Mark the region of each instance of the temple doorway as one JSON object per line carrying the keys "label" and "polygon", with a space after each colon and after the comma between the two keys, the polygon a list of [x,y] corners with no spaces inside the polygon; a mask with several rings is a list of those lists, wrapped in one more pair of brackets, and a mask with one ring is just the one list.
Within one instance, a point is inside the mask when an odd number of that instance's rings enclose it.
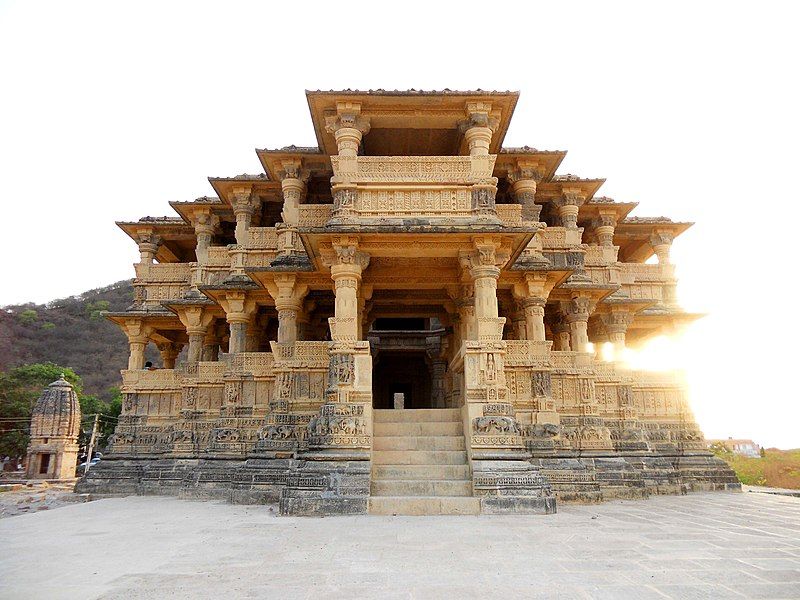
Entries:
{"label": "temple doorway", "polygon": [[424,351],[379,351],[374,359],[373,366],[373,406],[377,409],[394,409],[396,395],[402,395],[402,406],[406,409],[432,408],[431,377],[430,367]]}

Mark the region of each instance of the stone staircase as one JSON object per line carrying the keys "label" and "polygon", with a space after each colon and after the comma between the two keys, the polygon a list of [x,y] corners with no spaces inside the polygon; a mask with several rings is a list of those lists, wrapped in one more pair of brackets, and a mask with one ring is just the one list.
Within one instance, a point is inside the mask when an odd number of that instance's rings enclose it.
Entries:
{"label": "stone staircase", "polygon": [[374,410],[371,494],[369,501],[369,513],[383,515],[427,515],[480,514],[480,499],[472,496],[472,488],[459,409],[409,409],[405,410]]}

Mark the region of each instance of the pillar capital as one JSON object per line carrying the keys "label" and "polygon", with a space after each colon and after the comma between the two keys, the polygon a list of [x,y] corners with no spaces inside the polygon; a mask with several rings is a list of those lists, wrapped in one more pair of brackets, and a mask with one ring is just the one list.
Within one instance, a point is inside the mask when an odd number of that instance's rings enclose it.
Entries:
{"label": "pillar capital", "polygon": [[291,310],[298,311],[302,310],[303,301],[308,291],[308,285],[299,282],[296,274],[286,273],[279,273],[274,276],[273,282],[266,283],[267,289],[275,302],[275,306],[278,311],[283,310]]}
{"label": "pillar capital", "polygon": [[213,235],[216,231],[220,222],[218,216],[212,213],[210,209],[203,209],[194,212],[191,217],[191,222],[194,228],[196,235]]}
{"label": "pillar capital", "polygon": [[565,317],[568,323],[572,323],[576,321],[587,321],[595,305],[589,296],[575,295],[570,301],[561,301],[561,310]]}
{"label": "pillar capital", "polygon": [[144,264],[153,262],[162,242],[161,237],[155,234],[152,228],[138,229],[135,236],[140,254],[140,263]]}
{"label": "pillar capital", "polygon": [[580,190],[564,189],[561,196],[556,202],[563,227],[573,229],[577,228],[577,220],[579,208],[585,201],[585,196]]}
{"label": "pillar capital", "polygon": [[465,107],[466,119],[459,124],[460,128],[463,132],[470,156],[488,156],[493,133],[497,129],[499,122],[498,116],[492,114],[492,104],[488,102],[479,102],[466,102]]}
{"label": "pillar capital", "polygon": [[617,215],[612,211],[604,211],[601,209],[597,218],[593,221],[592,225],[599,244],[602,246],[613,246],[613,239],[615,228],[617,224]]}
{"label": "pillar capital", "polygon": [[370,131],[370,119],[361,115],[361,104],[353,102],[337,102],[337,115],[326,116],[326,131],[333,134],[337,144],[339,156],[354,157],[358,155],[358,150],[363,136]]}
{"label": "pillar capital", "polygon": [[670,264],[670,251],[672,243],[674,239],[674,235],[671,231],[655,230],[650,237],[650,243],[658,259],[659,264]]}
{"label": "pillar capital", "polygon": [[229,323],[248,323],[255,312],[257,307],[254,299],[250,297],[246,291],[238,290],[232,290],[225,292],[224,297],[218,298],[219,302],[226,314],[226,319]]}

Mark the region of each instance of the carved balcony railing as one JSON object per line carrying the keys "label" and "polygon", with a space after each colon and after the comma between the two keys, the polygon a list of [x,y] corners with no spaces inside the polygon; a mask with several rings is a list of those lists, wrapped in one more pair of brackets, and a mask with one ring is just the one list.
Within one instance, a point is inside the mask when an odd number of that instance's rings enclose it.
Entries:
{"label": "carved balcony railing", "polygon": [[122,376],[122,391],[126,393],[132,393],[152,391],[180,391],[181,381],[178,372],[172,369],[159,369],[151,371],[142,369],[144,370],[124,370],[121,372]]}
{"label": "carved balcony railing", "polygon": [[553,343],[549,341],[515,340],[506,340],[505,364],[510,367],[517,366],[525,366],[544,365],[549,363],[550,359],[550,349]]}
{"label": "carved balcony railing", "polygon": [[328,204],[308,204],[299,206],[299,220],[298,225],[301,227],[324,227],[331,217],[332,209],[332,205]]}
{"label": "carved balcony railing", "polygon": [[469,185],[491,178],[496,155],[478,157],[464,156],[359,156],[355,158],[332,156],[331,161],[335,179],[345,180],[349,183],[375,183],[446,184]]}
{"label": "carved balcony railing", "polygon": [[646,282],[661,282],[674,281],[675,277],[674,272],[674,265],[668,264],[627,263],[626,263],[621,263],[621,278],[623,283]]}
{"label": "carved balcony railing", "polygon": [[612,246],[589,245],[585,247],[586,252],[584,258],[585,265],[588,267],[593,266],[605,266],[616,262],[618,247]]}
{"label": "carved balcony railing", "polygon": [[522,225],[522,206],[518,204],[497,204],[496,209],[497,215],[505,226],[517,227]]}
{"label": "carved balcony railing", "polygon": [[268,376],[273,374],[274,356],[271,352],[244,352],[233,355],[229,357],[229,370],[233,373],[248,373],[254,376]]}
{"label": "carved balcony railing", "polygon": [[354,206],[354,212],[358,215],[364,217],[409,217],[414,216],[469,217],[473,213],[471,192],[470,188],[444,187],[406,189],[372,188],[366,189],[359,189]]}
{"label": "carved balcony railing", "polygon": [[188,281],[191,267],[191,263],[154,263],[152,264],[144,263],[135,264],[136,276],[142,283],[173,282],[181,282]]}
{"label": "carved balcony railing", "polygon": [[664,290],[665,284],[657,282],[639,284],[641,283],[627,284],[623,283],[621,287],[621,292],[632,300],[650,300],[661,303],[665,300],[665,295]]}
{"label": "carved balcony railing", "polygon": [[137,277],[134,283],[137,299],[145,309],[152,309],[160,307],[161,303],[165,301],[180,298],[190,289],[192,263],[173,263],[153,264],[139,263],[135,267]]}
{"label": "carved balcony railing", "polygon": [[571,249],[581,245],[581,240],[583,228],[569,229],[562,227],[548,227],[539,232],[542,241],[542,245],[545,250],[552,249],[556,250]]}
{"label": "carved balcony railing", "polygon": [[230,255],[227,246],[213,246],[208,248],[208,259],[204,266],[213,267],[230,267]]}
{"label": "carved balcony railing", "polygon": [[277,250],[278,244],[278,238],[275,227],[250,227],[248,231],[248,242],[245,248],[256,250]]}

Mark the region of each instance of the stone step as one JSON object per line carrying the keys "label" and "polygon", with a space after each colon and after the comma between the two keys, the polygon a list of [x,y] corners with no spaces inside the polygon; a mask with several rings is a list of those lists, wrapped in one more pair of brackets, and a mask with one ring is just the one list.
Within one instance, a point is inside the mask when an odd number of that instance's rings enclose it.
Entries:
{"label": "stone step", "polygon": [[373,438],[373,450],[465,450],[465,442],[463,436],[377,436]]}
{"label": "stone step", "polygon": [[464,480],[435,480],[431,479],[413,480],[390,480],[374,480],[371,484],[371,495],[376,496],[432,496],[443,497],[447,496],[460,497],[472,496],[472,485],[470,481]]}
{"label": "stone step", "polygon": [[372,469],[373,480],[383,480],[387,479],[396,480],[406,479],[411,480],[429,479],[442,480],[468,480],[469,476],[469,465],[374,465]]}
{"label": "stone step", "polygon": [[373,421],[376,423],[392,422],[394,423],[452,421],[461,421],[461,409],[377,409],[373,411]]}
{"label": "stone step", "polygon": [[373,422],[373,434],[378,437],[389,436],[463,436],[463,428],[461,422],[453,422],[446,421],[442,422],[411,422],[407,423],[391,422]]}
{"label": "stone step", "polygon": [[450,451],[446,450],[436,451],[392,450],[391,451],[373,450],[372,455],[373,464],[382,465],[442,465],[467,464],[467,456],[465,451]]}
{"label": "stone step", "polygon": [[376,515],[407,515],[411,516],[430,515],[476,515],[480,513],[480,499],[473,497],[431,497],[417,496],[403,497],[381,496],[370,496],[368,506],[368,513]]}

